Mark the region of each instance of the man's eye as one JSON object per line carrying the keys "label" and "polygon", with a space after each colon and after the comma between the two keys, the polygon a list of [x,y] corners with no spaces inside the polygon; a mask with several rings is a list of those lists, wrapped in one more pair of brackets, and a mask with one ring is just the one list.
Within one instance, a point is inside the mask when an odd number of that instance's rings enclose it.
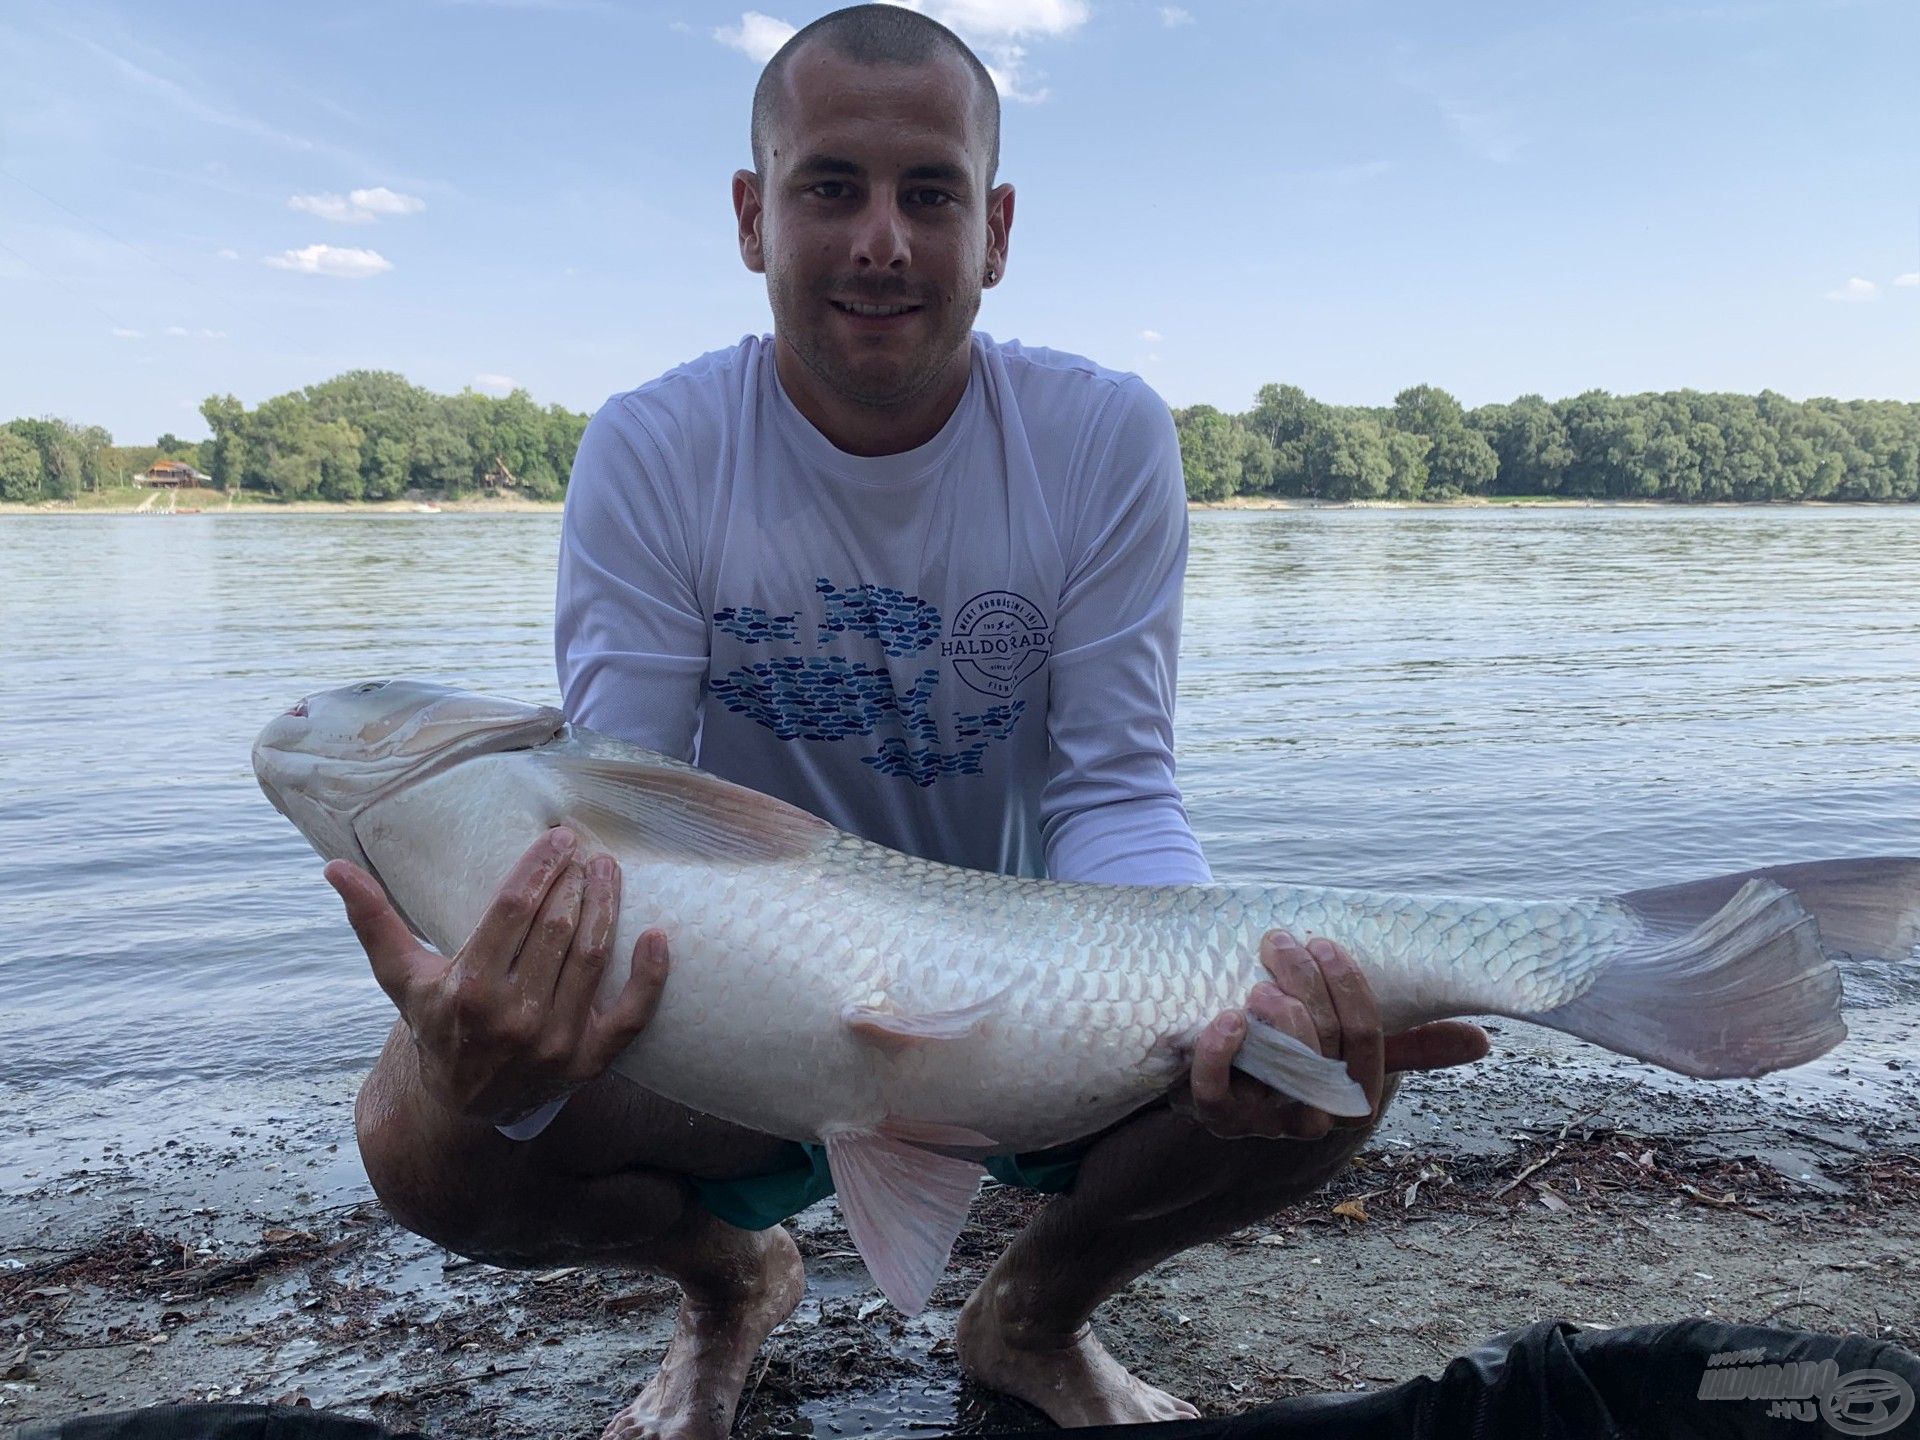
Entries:
{"label": "man's eye", "polygon": [[843,198],[846,188],[844,182],[834,181],[821,181],[809,187],[809,191],[821,198],[830,200]]}
{"label": "man's eye", "polygon": [[910,197],[915,204],[934,208],[950,203],[953,198],[946,192],[933,189],[921,189],[910,192]]}

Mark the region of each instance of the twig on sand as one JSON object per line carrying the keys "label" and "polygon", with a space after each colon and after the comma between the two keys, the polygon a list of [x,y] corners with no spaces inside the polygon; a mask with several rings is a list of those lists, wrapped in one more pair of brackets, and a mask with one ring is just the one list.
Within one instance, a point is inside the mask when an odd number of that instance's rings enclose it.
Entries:
{"label": "twig on sand", "polygon": [[1536,1172],[1556,1159],[1563,1153],[1566,1147],[1562,1144],[1555,1146],[1551,1152],[1527,1166],[1505,1184],[1491,1194],[1488,1199],[1497,1199],[1503,1196]]}
{"label": "twig on sand", "polygon": [[407,1391],[383,1390],[369,1394],[350,1398],[340,1403],[346,1405],[372,1405],[382,1403],[410,1405],[424,1398],[482,1380],[490,1379],[530,1369],[528,1364],[503,1366],[489,1365],[486,1370],[453,1377]]}

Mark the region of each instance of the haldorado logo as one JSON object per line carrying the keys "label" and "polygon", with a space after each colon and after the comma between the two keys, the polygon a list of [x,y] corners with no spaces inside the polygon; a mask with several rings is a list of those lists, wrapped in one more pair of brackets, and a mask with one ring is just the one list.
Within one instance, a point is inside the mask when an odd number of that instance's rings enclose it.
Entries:
{"label": "haldorado logo", "polygon": [[950,630],[939,646],[942,658],[952,662],[959,677],[974,690],[1000,698],[1011,696],[1018,685],[1044,667],[1052,645],[1052,631],[1047,618],[1034,603],[1013,592],[988,591],[973,597],[955,613]]}

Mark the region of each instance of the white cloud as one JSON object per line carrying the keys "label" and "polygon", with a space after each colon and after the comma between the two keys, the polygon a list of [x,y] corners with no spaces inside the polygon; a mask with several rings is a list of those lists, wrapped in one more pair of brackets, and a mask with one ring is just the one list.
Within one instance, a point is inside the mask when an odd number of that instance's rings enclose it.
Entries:
{"label": "white cloud", "polygon": [[203,328],[196,330],[181,326],[175,325],[167,327],[165,334],[175,338],[189,338],[206,340],[226,339],[226,332]]}
{"label": "white cloud", "polygon": [[354,206],[370,214],[379,215],[403,215],[417,213],[425,209],[425,202],[418,197],[396,192],[384,186],[356,189],[350,192],[349,197]]}
{"label": "white cloud", "polygon": [[1913,288],[1920,287],[1920,271],[1904,273],[1895,277],[1892,283],[1895,287],[1906,288]]}
{"label": "white cloud", "polygon": [[1189,25],[1194,22],[1194,18],[1190,12],[1179,6],[1173,5],[1161,6],[1159,13],[1164,25],[1171,28]]}
{"label": "white cloud", "polygon": [[217,257],[224,260],[235,261],[241,258],[239,252],[231,248],[223,247],[217,253]]}
{"label": "white cloud", "polygon": [[1878,286],[1872,281],[1857,276],[1848,279],[1843,287],[1825,293],[1824,299],[1845,302],[1861,302],[1875,300],[1878,296]]}
{"label": "white cloud", "polygon": [[511,377],[494,373],[482,373],[474,376],[473,387],[485,393],[504,396],[519,388],[518,383]]}
{"label": "white cloud", "polygon": [[115,337],[125,339],[137,339],[144,338],[144,333],[140,330],[123,327],[115,326],[110,333]]}
{"label": "white cloud", "polygon": [[1160,333],[1150,329],[1146,329],[1140,332],[1139,338],[1150,344],[1160,344],[1164,338]]}
{"label": "white cloud", "polygon": [[719,27],[712,32],[716,40],[740,51],[758,63],[765,64],[793,34],[797,33],[797,27],[785,21],[754,11],[743,12],[739,25]]}
{"label": "white cloud", "polygon": [[290,208],[335,222],[354,224],[370,223],[382,216],[395,216],[417,213],[425,208],[425,202],[418,197],[399,193],[385,187],[355,189],[345,196],[332,193],[291,196],[288,203]]}
{"label": "white cloud", "polygon": [[366,278],[392,269],[392,264],[374,250],[315,244],[296,250],[289,250],[277,256],[264,257],[264,263],[277,268],[311,274],[319,274],[352,279]]}
{"label": "white cloud", "polygon": [[970,39],[988,40],[1029,35],[1065,35],[1085,23],[1091,14],[1087,0],[923,0],[908,7],[920,10]]}

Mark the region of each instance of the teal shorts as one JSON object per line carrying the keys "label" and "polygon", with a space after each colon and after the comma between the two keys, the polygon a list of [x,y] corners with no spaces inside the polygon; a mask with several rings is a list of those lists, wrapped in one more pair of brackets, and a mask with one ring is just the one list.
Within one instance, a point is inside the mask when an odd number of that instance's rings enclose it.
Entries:
{"label": "teal shorts", "polygon": [[[728,1180],[691,1180],[701,1204],[718,1218],[741,1229],[760,1230],[773,1227],[835,1192],[824,1145],[789,1143],[790,1162],[774,1172]],[[995,1179],[1012,1186],[1049,1193],[1064,1193],[1072,1187],[1089,1144],[1066,1152],[1044,1152],[988,1157],[980,1162]]]}

